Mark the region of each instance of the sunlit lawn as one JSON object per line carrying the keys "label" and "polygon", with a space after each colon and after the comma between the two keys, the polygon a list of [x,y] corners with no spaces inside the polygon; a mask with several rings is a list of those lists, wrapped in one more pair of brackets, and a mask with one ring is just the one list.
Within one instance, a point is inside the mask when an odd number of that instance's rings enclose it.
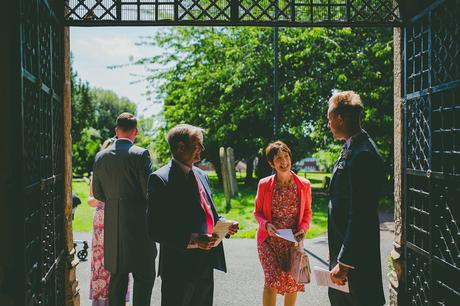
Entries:
{"label": "sunlit lawn", "polygon": [[[258,225],[253,215],[254,202],[256,191],[256,186],[252,187],[245,187],[243,181],[243,177],[238,174],[238,194],[235,198],[231,200],[231,210],[225,214],[225,199],[222,187],[219,186],[217,177],[214,172],[209,172],[209,174],[217,210],[228,219],[237,220],[240,224],[240,229],[236,237],[243,238],[254,238]],[[88,232],[92,230],[92,221],[94,212],[94,208],[88,207],[87,200],[89,189],[88,183],[84,181],[73,181],[73,189],[82,200],[82,204],[77,207],[73,227],[74,231],[83,232]],[[313,217],[311,227],[306,237],[310,238],[318,236],[326,232],[327,222],[327,198],[321,197],[314,197],[312,205],[313,213]],[[322,186],[323,178],[325,174],[307,173],[307,177],[311,182],[314,189]]]}
{"label": "sunlit lawn", "polygon": [[[254,203],[256,191],[256,187],[244,187],[243,178],[238,178],[238,196],[231,200],[231,210],[227,213],[225,213],[225,197],[222,189],[218,184],[217,176],[210,171],[209,176],[214,194],[214,198],[217,210],[228,219],[237,220],[240,225],[240,229],[236,237],[245,238],[254,238],[258,225],[253,215]],[[316,237],[326,232],[327,226],[327,198],[321,197],[314,197],[312,203],[313,217],[309,232],[307,234],[307,238],[311,238]],[[326,174],[316,175],[316,180],[323,182],[321,176]],[[310,178],[311,173],[307,173],[307,178]],[[313,181],[312,183],[313,188],[315,187]]]}
{"label": "sunlit lawn", "polygon": [[80,199],[82,203],[76,208],[75,213],[73,224],[73,230],[80,232],[87,232],[92,231],[93,216],[95,208],[90,207],[87,203],[87,200],[89,192],[89,184],[84,181],[76,181],[74,180],[72,184],[73,192],[75,192]]}

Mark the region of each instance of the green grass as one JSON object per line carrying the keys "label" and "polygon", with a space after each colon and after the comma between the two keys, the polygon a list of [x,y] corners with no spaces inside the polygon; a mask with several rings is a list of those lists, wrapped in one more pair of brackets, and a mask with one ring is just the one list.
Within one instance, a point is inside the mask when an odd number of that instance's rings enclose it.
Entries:
{"label": "green grass", "polygon": [[324,180],[326,176],[330,178],[331,174],[330,173],[320,172],[306,172],[300,171],[297,175],[307,178],[310,182],[313,190],[314,189],[322,189],[324,184]]}
{"label": "green grass", "polygon": [[88,232],[92,231],[93,217],[95,208],[90,207],[87,203],[88,196],[89,192],[89,186],[88,182],[82,181],[76,181],[74,180],[72,184],[73,191],[75,192],[80,199],[82,203],[76,208],[73,223],[73,230],[77,232]]}
{"label": "green grass", "polygon": [[[258,225],[253,215],[254,202],[256,191],[256,186],[248,187],[244,185],[244,175],[237,178],[239,194],[231,200],[231,210],[225,214],[225,198],[223,189],[218,183],[217,175],[213,172],[208,172],[211,183],[211,187],[213,191],[216,208],[220,214],[224,215],[228,219],[239,221],[240,227],[239,232],[234,236],[238,238],[254,238]],[[94,209],[87,205],[87,199],[89,191],[89,186],[87,182],[81,181],[73,181],[73,190],[80,197],[82,204],[77,207],[74,220],[73,227],[74,231],[83,232],[88,232],[92,231],[92,224]],[[313,213],[313,217],[310,229],[307,234],[307,238],[311,238],[316,237],[326,232],[327,226],[327,198],[317,197],[313,197],[312,207]],[[307,177],[312,183],[314,189],[321,181],[325,174],[307,173]]]}
{"label": "green grass", "polygon": [[[221,186],[219,186],[217,176],[215,173],[208,173],[211,183],[211,187],[213,191],[216,208],[220,214],[224,215],[226,218],[238,221],[240,227],[239,232],[234,236],[238,238],[254,238],[255,236],[258,225],[253,214],[255,196],[256,194],[256,186],[252,187],[246,187],[243,182],[243,178],[238,178],[238,195],[231,200],[231,210],[227,213],[225,213],[225,198],[223,190]],[[311,225],[306,238],[311,238],[316,237],[326,232],[327,228],[327,208],[328,202],[327,198],[314,197],[312,203],[313,216]],[[310,173],[307,173],[307,178],[310,178]]]}

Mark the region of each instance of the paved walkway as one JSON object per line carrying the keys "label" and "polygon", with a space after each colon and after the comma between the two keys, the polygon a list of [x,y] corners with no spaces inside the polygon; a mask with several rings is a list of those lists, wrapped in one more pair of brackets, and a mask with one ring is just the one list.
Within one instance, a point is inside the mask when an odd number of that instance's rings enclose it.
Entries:
{"label": "paved walkway", "polygon": [[[254,306],[261,305],[261,297],[263,286],[263,272],[258,259],[256,244],[255,239],[229,239],[224,241],[228,273],[215,272],[215,291],[214,306]],[[393,235],[393,231],[392,216],[384,213],[381,217],[381,245],[383,278],[386,298],[388,302],[388,258],[392,247]],[[305,285],[305,292],[299,294],[297,305],[321,306],[325,305],[329,305],[326,288],[317,286],[313,284]],[[88,261],[80,263],[77,267],[77,276],[80,288],[81,302],[81,306],[90,306],[91,304],[88,298],[89,284],[90,262]],[[305,241],[305,248],[320,258],[327,259],[327,240],[324,236],[319,238],[311,239]],[[160,306],[160,295],[161,279],[157,277],[152,298],[152,306]],[[86,240],[90,243],[91,239],[91,233],[75,233],[74,238]],[[314,256],[310,256],[311,266],[324,266],[321,262],[314,258]],[[283,305],[281,295],[278,298],[278,305]]]}

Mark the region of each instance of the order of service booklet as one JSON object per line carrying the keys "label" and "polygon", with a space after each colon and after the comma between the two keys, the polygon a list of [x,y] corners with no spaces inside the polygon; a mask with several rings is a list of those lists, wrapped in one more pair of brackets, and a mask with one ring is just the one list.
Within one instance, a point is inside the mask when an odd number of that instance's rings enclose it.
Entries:
{"label": "order of service booklet", "polygon": [[276,236],[278,237],[294,243],[295,243],[296,246],[298,243],[298,242],[295,238],[292,229],[277,229],[277,233]]}
{"label": "order of service booklet", "polygon": [[330,277],[330,271],[326,269],[320,267],[314,266],[313,271],[315,276],[316,284],[319,286],[326,286],[339,290],[343,292],[349,293],[349,285],[347,281],[344,286],[337,285],[333,283]]}
{"label": "order of service booklet", "polygon": [[[234,223],[235,225],[235,221],[228,220],[224,219],[219,219],[215,225],[214,228],[213,235],[217,235],[219,237],[218,238],[212,247],[216,247],[222,240],[228,232],[230,228]],[[193,249],[198,248],[198,244],[192,244],[187,246],[188,249]]]}

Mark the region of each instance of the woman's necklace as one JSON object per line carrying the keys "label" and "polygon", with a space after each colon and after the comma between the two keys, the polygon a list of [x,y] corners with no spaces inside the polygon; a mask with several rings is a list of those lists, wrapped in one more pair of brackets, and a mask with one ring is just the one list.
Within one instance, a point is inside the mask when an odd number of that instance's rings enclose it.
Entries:
{"label": "woman's necklace", "polygon": [[282,180],[278,178],[277,177],[277,182],[279,186],[290,186],[292,183],[292,175],[290,174],[288,179]]}

